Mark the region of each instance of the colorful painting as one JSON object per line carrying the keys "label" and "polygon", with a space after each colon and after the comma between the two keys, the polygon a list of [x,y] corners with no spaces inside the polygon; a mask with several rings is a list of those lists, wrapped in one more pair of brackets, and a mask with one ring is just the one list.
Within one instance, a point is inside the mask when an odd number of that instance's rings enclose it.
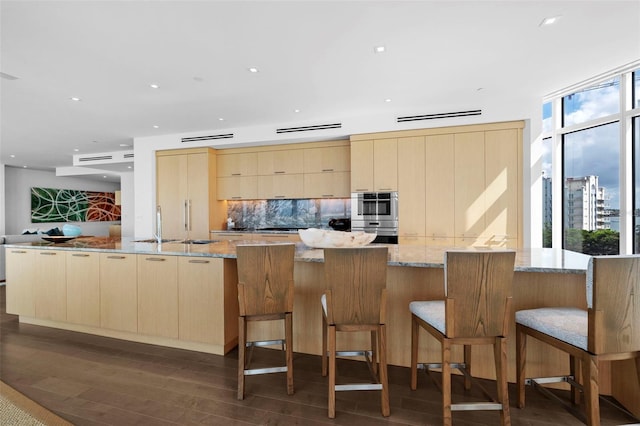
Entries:
{"label": "colorful painting", "polygon": [[120,206],[115,205],[115,192],[100,192],[32,187],[31,192],[31,223],[63,222],[119,221],[121,217]]}

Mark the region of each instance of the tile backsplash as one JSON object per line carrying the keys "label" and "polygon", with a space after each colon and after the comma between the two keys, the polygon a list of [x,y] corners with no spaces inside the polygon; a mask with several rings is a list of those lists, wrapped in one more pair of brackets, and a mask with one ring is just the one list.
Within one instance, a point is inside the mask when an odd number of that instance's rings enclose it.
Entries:
{"label": "tile backsplash", "polygon": [[327,228],[330,218],[350,218],[351,214],[350,198],[343,198],[339,199],[295,199],[240,201],[228,201],[227,215],[234,221],[236,228],[256,229],[273,227],[302,228]]}

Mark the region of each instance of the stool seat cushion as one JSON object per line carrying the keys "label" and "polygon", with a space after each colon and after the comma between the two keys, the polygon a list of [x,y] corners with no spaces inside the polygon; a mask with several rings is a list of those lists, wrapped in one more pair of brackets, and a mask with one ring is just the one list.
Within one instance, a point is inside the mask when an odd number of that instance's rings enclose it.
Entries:
{"label": "stool seat cushion", "polygon": [[409,307],[410,312],[445,335],[445,304],[443,300],[436,300],[432,301],[411,301]]}
{"label": "stool seat cushion", "polygon": [[587,347],[588,321],[587,311],[578,308],[562,307],[552,307],[517,311],[515,315],[516,324],[521,324],[528,327],[570,344],[586,351]]}

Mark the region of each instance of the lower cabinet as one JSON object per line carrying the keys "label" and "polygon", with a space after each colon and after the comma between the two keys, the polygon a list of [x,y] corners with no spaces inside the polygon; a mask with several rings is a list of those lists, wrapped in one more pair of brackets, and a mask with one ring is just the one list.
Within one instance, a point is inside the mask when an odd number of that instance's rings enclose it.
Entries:
{"label": "lower cabinet", "polygon": [[177,256],[147,255],[138,255],[137,272],[138,302],[138,333],[147,335],[164,337],[177,339],[179,335],[178,326],[178,283]]}
{"label": "lower cabinet", "polygon": [[0,250],[6,250],[6,312],[10,314],[19,315],[29,317],[35,317],[34,291],[35,271],[33,267],[34,263],[35,251],[30,249],[4,248],[0,246]]}
{"label": "lower cabinet", "polygon": [[137,284],[137,255],[131,254],[107,253],[100,253],[99,259],[100,269],[100,327],[108,329],[136,333],[138,329]]}
{"label": "lower cabinet", "polygon": [[67,321],[71,323],[88,325],[93,326],[100,326],[100,264],[99,253],[93,252],[66,252],[66,261]]}
{"label": "lower cabinet", "polygon": [[33,284],[35,308],[35,317],[41,319],[59,321],[66,321],[67,317],[67,295],[66,272],[66,256],[64,251],[56,250],[36,250],[33,267],[35,272]]}

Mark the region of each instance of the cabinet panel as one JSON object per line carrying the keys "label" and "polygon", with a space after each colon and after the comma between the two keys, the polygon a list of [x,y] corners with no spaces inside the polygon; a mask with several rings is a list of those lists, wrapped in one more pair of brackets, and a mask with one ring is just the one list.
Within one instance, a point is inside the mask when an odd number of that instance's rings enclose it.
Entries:
{"label": "cabinet panel", "polygon": [[65,251],[49,250],[36,250],[33,268],[35,269],[34,285],[33,283],[35,306],[35,315],[37,318],[58,321],[65,321],[67,310],[66,271]]}
{"label": "cabinet panel", "polygon": [[398,144],[398,139],[379,139],[374,141],[374,173],[373,178],[375,191],[396,191],[398,188],[398,164],[397,160],[398,156],[397,150]]}
{"label": "cabinet panel", "polygon": [[304,198],[304,179],[302,174],[276,174],[278,175],[262,176],[258,176],[258,198],[264,199],[291,198]]}
{"label": "cabinet panel", "polygon": [[304,173],[316,173],[339,172],[350,171],[350,146],[340,146],[338,147],[325,147],[304,149]]}
{"label": "cabinet panel", "polygon": [[[411,137],[398,139],[398,163],[402,165],[398,172],[399,215],[402,219],[399,223],[399,237],[425,237],[425,232],[426,204],[425,195],[427,183],[425,179],[425,137]],[[411,239],[403,239],[403,241],[411,241]],[[430,209],[427,215],[432,213]]]}
{"label": "cabinet panel", "polygon": [[170,156],[157,156],[157,204],[161,206],[162,212],[162,219],[163,237],[168,238],[186,238],[185,221],[186,208],[185,203],[188,197],[187,169],[188,163],[186,155],[174,155]]}
{"label": "cabinet panel", "polygon": [[253,237],[254,240],[258,241],[295,242],[300,242],[301,239],[298,234],[289,234],[267,233],[256,233]]}
{"label": "cabinet panel", "polygon": [[138,299],[138,333],[173,338],[178,338],[179,334],[178,327],[178,291],[177,256],[138,255],[137,269]]}
{"label": "cabinet panel", "polygon": [[[210,212],[209,205],[210,190],[209,165],[210,157],[206,154],[188,154],[187,183],[188,190],[187,201],[187,213],[186,238],[207,239],[211,229],[209,219]],[[215,188],[210,189],[215,191]]]}
{"label": "cabinet panel", "polygon": [[258,187],[257,176],[239,176],[235,177],[222,177],[217,179],[217,192],[219,200],[233,200],[254,199],[258,198]]}
{"label": "cabinet panel", "polygon": [[253,239],[253,233],[227,232],[217,232],[211,234],[211,238],[215,240],[248,241]]}
{"label": "cabinet panel", "polygon": [[248,153],[244,153],[220,155],[217,156],[217,176],[220,177],[243,176],[253,176],[257,175],[257,153],[253,152]]}
{"label": "cabinet panel", "polygon": [[350,197],[350,172],[329,172],[327,173],[304,173],[304,198],[346,198]]}
{"label": "cabinet panel", "polygon": [[374,174],[374,140],[351,141],[351,192],[369,192],[374,190],[373,176]]}
{"label": "cabinet panel", "polygon": [[99,259],[100,267],[100,323],[102,328],[131,332],[136,333],[138,328],[137,323],[138,302],[137,291],[137,256],[132,254],[120,254],[100,253]]}
{"label": "cabinet panel", "polygon": [[454,238],[454,214],[455,209],[454,182],[454,134],[427,136],[425,140],[426,159],[425,166],[425,174],[426,186],[424,194],[426,203],[425,208],[426,215],[425,220],[425,236],[433,238]]}
{"label": "cabinet panel", "polygon": [[485,227],[485,173],[484,150],[484,132],[459,133],[455,135],[455,184],[455,237],[467,239],[479,237],[484,231]]}
{"label": "cabinet panel", "polygon": [[258,152],[258,175],[289,174],[299,174],[303,173],[303,166],[304,162],[303,157],[303,150],[299,149],[293,149],[291,150]]}
{"label": "cabinet panel", "polygon": [[0,250],[6,250],[6,312],[10,314],[28,316],[26,317],[35,317],[34,285],[35,279],[35,271],[34,266],[35,250],[29,249],[21,249],[0,247]]}
{"label": "cabinet panel", "polygon": [[100,327],[100,266],[99,253],[95,252],[66,252],[66,274],[67,296],[67,321],[73,323]]}

